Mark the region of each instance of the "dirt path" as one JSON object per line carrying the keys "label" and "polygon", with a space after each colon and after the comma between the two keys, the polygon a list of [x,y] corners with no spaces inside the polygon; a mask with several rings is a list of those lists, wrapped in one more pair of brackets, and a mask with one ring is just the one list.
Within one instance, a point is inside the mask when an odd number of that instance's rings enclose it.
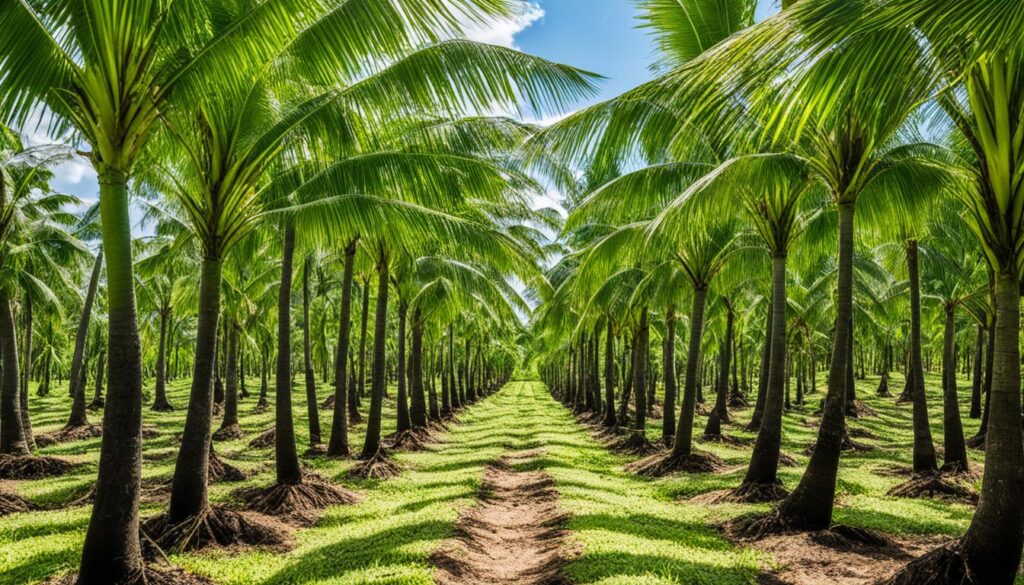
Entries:
{"label": "dirt path", "polygon": [[524,451],[507,455],[487,467],[484,475],[479,503],[464,511],[456,524],[454,536],[443,544],[431,559],[437,568],[435,579],[439,585],[551,585],[569,583],[559,574],[568,557],[565,526],[566,516],[558,507],[558,497],[552,478],[544,471],[516,471],[515,466],[535,458],[540,451]]}

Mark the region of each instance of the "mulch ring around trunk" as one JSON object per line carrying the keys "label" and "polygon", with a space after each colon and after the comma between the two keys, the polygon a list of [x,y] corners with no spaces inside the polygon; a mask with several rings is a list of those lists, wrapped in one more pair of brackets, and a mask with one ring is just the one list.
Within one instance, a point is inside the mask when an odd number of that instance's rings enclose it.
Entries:
{"label": "mulch ring around trunk", "polygon": [[[172,477],[168,476],[142,478],[141,482],[140,497],[140,502],[149,504],[152,503],[164,503],[168,498],[170,493]],[[95,495],[95,485],[89,485],[86,489],[59,506],[61,508],[88,505],[93,503]]]}
{"label": "mulch ring around trunk", "polygon": [[389,450],[422,451],[434,450],[439,441],[429,428],[412,428],[407,430],[395,433],[384,438],[385,443]]}
{"label": "mulch ring around trunk", "polygon": [[239,469],[225,462],[211,450],[209,457],[209,468],[208,473],[209,481],[214,482],[233,482],[244,481],[247,477],[246,473]]}
{"label": "mulch ring around trunk", "polygon": [[268,448],[274,445],[276,435],[274,427],[261,433],[248,442],[248,446],[251,448]]}
{"label": "mulch ring around trunk", "polygon": [[247,509],[303,525],[313,524],[318,519],[322,510],[333,505],[350,505],[358,502],[363,498],[359,494],[331,483],[323,477],[310,473],[305,473],[301,482],[294,484],[275,484],[270,486],[245,488],[235,491],[233,495],[246,504]]}
{"label": "mulch ring around trunk", "polygon": [[550,475],[543,471],[518,471],[516,465],[533,460],[540,452],[535,450],[506,455],[486,468],[477,503],[461,513],[453,537],[443,543],[431,557],[431,561],[437,568],[433,577],[439,585],[555,585],[570,583],[560,572],[574,554],[568,547],[566,526],[568,515],[560,509],[558,492]]}
{"label": "mulch ring around trunk", "polygon": [[361,459],[347,472],[347,476],[353,479],[362,480],[386,480],[397,476],[402,472],[403,467],[395,461],[388,453],[386,449],[382,447],[372,456],[366,459]]}
{"label": "mulch ring around trunk", "polygon": [[80,441],[102,436],[102,428],[100,425],[88,424],[83,425],[67,426],[55,431],[37,434],[34,438],[37,446],[42,447],[46,447],[62,443]]}
{"label": "mulch ring around trunk", "polygon": [[650,442],[642,432],[629,432],[628,434],[617,439],[609,443],[608,447],[611,451],[622,454],[638,456],[645,456],[663,453],[665,449],[661,444]]}
{"label": "mulch ring around trunk", "polygon": [[888,577],[918,556],[949,541],[948,537],[931,536],[908,538],[893,537],[871,530],[837,524],[828,530],[809,532],[773,532],[752,540],[737,532],[740,522],[734,521],[722,527],[726,536],[741,546],[747,546],[772,557],[772,565],[758,582],[792,585],[860,585]]}
{"label": "mulch ring around trunk", "polygon": [[908,480],[895,486],[888,491],[887,495],[896,497],[936,499],[973,505],[977,504],[980,496],[967,481],[971,479],[940,471],[936,472],[916,474]]}
{"label": "mulch ring around trunk", "polygon": [[780,501],[790,494],[780,481],[772,484],[752,483],[744,483],[733,489],[714,490],[693,496],[684,500],[688,503],[696,505],[706,505],[740,503],[764,503]]}
{"label": "mulch ring around trunk", "polygon": [[3,454],[0,458],[0,479],[24,480],[49,478],[63,475],[83,464],[55,457],[26,455],[22,456]]}
{"label": "mulch ring around trunk", "polygon": [[[180,568],[174,567],[165,562],[144,565],[145,582],[148,585],[216,585],[215,582],[205,577],[190,573]],[[58,577],[56,577],[43,581],[44,585],[76,585],[79,577],[75,572]]]}
{"label": "mulch ring around trunk", "polygon": [[0,517],[11,514],[32,511],[38,509],[36,505],[10,491],[4,490],[0,485]]}
{"label": "mulch ring around trunk", "polygon": [[742,447],[751,446],[754,442],[753,438],[739,437],[723,434],[712,435],[704,434],[698,439],[702,442],[710,442],[737,447]]}
{"label": "mulch ring around trunk", "polygon": [[[847,433],[845,433],[840,448],[842,451],[863,452],[868,452],[877,450],[877,447],[856,441]],[[804,454],[808,456],[812,455],[817,442],[812,442],[804,449]]]}
{"label": "mulch ring around trunk", "polygon": [[235,423],[225,427],[221,427],[212,435],[212,439],[218,441],[225,441],[243,438],[244,434],[239,424]]}
{"label": "mulch ring around trunk", "polygon": [[276,519],[252,512],[234,510],[221,506],[209,506],[199,514],[173,524],[165,513],[144,520],[140,528],[163,552],[176,553],[200,550],[212,547],[247,549],[253,547],[280,552],[287,550],[292,544],[290,528]]}
{"label": "mulch ring around trunk", "polygon": [[646,477],[662,477],[676,472],[697,473],[712,473],[722,470],[725,466],[725,462],[714,454],[695,451],[688,455],[680,457],[675,457],[670,453],[659,453],[631,463],[625,466],[625,470]]}

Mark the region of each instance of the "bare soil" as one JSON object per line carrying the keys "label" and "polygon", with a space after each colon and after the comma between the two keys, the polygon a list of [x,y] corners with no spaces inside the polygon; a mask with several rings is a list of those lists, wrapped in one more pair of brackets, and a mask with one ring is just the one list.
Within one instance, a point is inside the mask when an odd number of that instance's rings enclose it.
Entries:
{"label": "bare soil", "polygon": [[510,454],[490,465],[485,472],[478,504],[464,511],[455,528],[455,535],[441,546],[431,558],[437,569],[434,580],[440,585],[555,585],[570,583],[560,574],[571,555],[566,543],[566,514],[559,509],[557,492],[552,478],[544,471],[517,471],[514,465],[536,458],[538,450]]}

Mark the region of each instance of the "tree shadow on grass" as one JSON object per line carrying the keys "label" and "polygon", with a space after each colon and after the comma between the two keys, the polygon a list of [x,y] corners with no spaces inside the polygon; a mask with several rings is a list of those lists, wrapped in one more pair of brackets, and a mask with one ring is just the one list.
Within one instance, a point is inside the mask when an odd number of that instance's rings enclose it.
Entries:
{"label": "tree shadow on grass", "polygon": [[681,584],[747,585],[753,582],[758,572],[756,569],[737,566],[723,566],[705,562],[691,561],[659,555],[618,552],[587,554],[585,559],[572,563],[565,571],[574,584],[594,583],[613,578],[615,582],[624,582],[631,577],[638,582],[646,582],[655,576],[660,581]]}
{"label": "tree shadow on grass", "polygon": [[433,520],[397,526],[362,537],[345,539],[309,551],[267,579],[266,583],[296,583],[313,582],[339,577],[348,572],[363,570],[373,567],[393,565],[422,565],[424,555],[403,549],[408,545],[423,541],[441,541],[452,532],[452,523]]}

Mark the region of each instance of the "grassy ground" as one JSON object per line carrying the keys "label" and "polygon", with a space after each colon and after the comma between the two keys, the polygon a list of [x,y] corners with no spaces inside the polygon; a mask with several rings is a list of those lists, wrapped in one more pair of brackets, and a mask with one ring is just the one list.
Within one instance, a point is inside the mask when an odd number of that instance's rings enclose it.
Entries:
{"label": "grassy ground", "polygon": [[[722,475],[682,475],[654,481],[636,478],[621,470],[626,460],[597,443],[539,383],[515,383],[462,415],[437,451],[397,455],[406,470],[400,477],[381,483],[348,481],[344,476],[351,463],[306,458],[306,463],[320,473],[365,495],[358,505],[330,509],[316,526],[295,532],[296,548],[285,554],[249,550],[210,552],[173,557],[174,562],[226,584],[274,583],[387,584],[432,584],[429,555],[449,534],[460,509],[473,503],[484,467],[507,450],[541,448],[545,453],[530,465],[546,469],[555,479],[563,508],[572,514],[569,526],[579,557],[565,570],[575,583],[628,584],[682,583],[731,584],[753,583],[762,565],[773,562],[760,553],[731,545],[710,526],[715,522],[765,506],[702,506],[686,503],[688,496],[739,484],[750,447],[700,446],[725,458],[735,468]],[[965,505],[890,498],[883,494],[901,480],[876,473],[881,467],[910,464],[910,407],[874,397],[875,379],[859,385],[859,396],[879,414],[849,423],[875,434],[878,451],[843,456],[836,521],[898,534],[961,534],[968,524],[973,509]],[[0,582],[31,583],[75,568],[89,514],[88,506],[58,507],[92,486],[99,439],[39,450],[87,463],[77,473],[60,478],[6,485],[37,503],[59,509],[8,516],[0,522]],[[217,444],[218,455],[255,475],[245,484],[215,484],[211,491],[214,501],[230,501],[230,492],[241,485],[271,483],[273,476],[272,449],[248,449],[247,440],[272,425],[272,413],[252,414],[255,396],[241,404],[243,440]],[[145,411],[146,423],[159,429],[160,437],[146,442],[144,477],[170,476],[174,467],[175,435],[182,429],[187,385],[172,384],[171,400],[180,410],[166,414]],[[812,406],[787,414],[784,449],[804,464],[803,449],[814,437]],[[39,433],[61,427],[67,414],[69,399],[57,392],[45,400],[32,396],[33,419]],[[937,377],[929,379],[934,438],[941,442],[941,408]],[[295,409],[300,445],[306,444],[304,392],[295,392]],[[786,467],[782,478],[791,488],[803,470]],[[728,434],[751,437],[735,424],[726,428]],[[968,436],[974,433],[978,422],[964,419]],[[735,413],[736,423],[746,423],[750,411]],[[161,505],[144,507],[144,517],[161,511]],[[385,431],[390,433],[394,411],[387,410]],[[320,411],[326,438],[330,413]],[[972,462],[980,466],[982,454],[972,450]],[[359,445],[361,426],[354,431],[353,444]],[[892,381],[893,392],[899,392],[901,381]]]}

